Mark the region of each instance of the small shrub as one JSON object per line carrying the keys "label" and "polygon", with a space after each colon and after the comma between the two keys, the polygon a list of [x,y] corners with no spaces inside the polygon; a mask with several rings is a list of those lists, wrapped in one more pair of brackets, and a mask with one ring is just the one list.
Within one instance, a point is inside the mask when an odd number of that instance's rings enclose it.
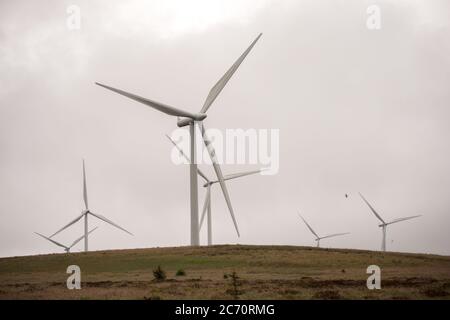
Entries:
{"label": "small shrub", "polygon": [[[230,282],[231,288],[227,290],[227,294],[228,293],[233,296],[233,300],[234,298],[236,301],[243,292],[239,290],[239,288],[241,285],[239,278],[236,272],[234,271],[230,274],[226,275],[227,276],[226,279],[230,278]],[[225,274],[224,277],[225,278]]]}
{"label": "small shrub", "polygon": [[153,275],[155,280],[158,281],[164,281],[166,279],[166,275],[165,271],[160,267],[162,266],[158,266],[157,268],[153,270]]}
{"label": "small shrub", "polygon": [[178,271],[177,269],[176,276],[185,276],[186,274],[186,273],[183,269],[179,269]]}

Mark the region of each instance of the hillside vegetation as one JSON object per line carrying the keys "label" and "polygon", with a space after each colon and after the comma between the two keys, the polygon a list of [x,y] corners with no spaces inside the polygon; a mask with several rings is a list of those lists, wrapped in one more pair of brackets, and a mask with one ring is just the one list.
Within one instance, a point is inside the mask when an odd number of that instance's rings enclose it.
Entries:
{"label": "hillside vegetation", "polygon": [[[0,299],[450,299],[450,257],[433,255],[376,252],[368,251],[286,246],[221,245],[208,247],[183,247],[101,251],[85,253],[56,254],[5,258],[0,259]],[[78,265],[81,269],[81,290],[68,290],[66,286],[67,275],[66,270],[69,265]],[[367,277],[366,270],[369,265],[378,265],[381,269],[381,290],[368,290],[366,286]],[[153,272],[159,265],[167,278],[156,280]]]}

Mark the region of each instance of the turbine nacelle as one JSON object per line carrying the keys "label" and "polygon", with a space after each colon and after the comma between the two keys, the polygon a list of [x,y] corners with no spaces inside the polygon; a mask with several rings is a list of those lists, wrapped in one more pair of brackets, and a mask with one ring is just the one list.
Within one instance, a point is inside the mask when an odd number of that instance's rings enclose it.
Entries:
{"label": "turbine nacelle", "polygon": [[216,184],[216,181],[212,182],[214,181],[209,181],[207,182],[202,186],[206,188],[213,185],[215,182]]}
{"label": "turbine nacelle", "polygon": [[189,125],[193,122],[191,121],[201,121],[203,120],[208,116],[204,113],[197,113],[199,114],[195,114],[193,118],[179,118],[179,120],[177,122],[177,126],[180,127],[184,127]]}

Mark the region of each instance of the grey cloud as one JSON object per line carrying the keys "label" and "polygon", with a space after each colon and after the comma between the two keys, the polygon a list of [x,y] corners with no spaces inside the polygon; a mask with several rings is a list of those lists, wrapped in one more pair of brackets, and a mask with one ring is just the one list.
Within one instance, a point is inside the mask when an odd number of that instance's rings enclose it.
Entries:
{"label": "grey cloud", "polygon": [[[210,88],[260,31],[265,34],[209,111],[207,126],[218,128],[280,128],[280,173],[275,176],[255,176],[228,183],[242,237],[237,239],[223,199],[217,188],[212,197],[216,243],[232,243],[314,245],[309,233],[295,212],[299,209],[313,226],[324,233],[352,231],[350,236],[330,240],[322,245],[378,250],[381,237],[375,219],[357,196],[360,190],[387,219],[423,213],[421,219],[391,227],[387,246],[392,250],[449,254],[449,226],[450,148],[448,143],[450,48],[447,1],[381,1],[382,30],[370,32],[365,26],[367,2],[324,1],[266,1],[252,9],[252,3],[226,5],[225,18],[189,25],[190,18],[199,18],[198,14],[180,16],[167,5],[163,11],[139,10],[142,2],[131,2],[129,12],[116,1],[96,1],[0,2],[0,156],[1,232],[0,256],[54,252],[55,248],[33,235],[34,230],[48,235],[77,215],[82,210],[81,157],[86,158],[91,207],[134,233],[134,238],[105,225],[92,236],[91,249],[184,245],[189,243],[189,201],[187,168],[170,163],[171,146],[163,135],[175,129],[175,120],[93,85],[96,80],[192,111],[199,110]],[[79,3],[82,13],[82,30],[69,32],[65,27],[66,6]],[[58,238],[64,243],[80,235],[81,225]],[[248,166],[223,166],[224,173],[244,170]],[[182,19],[186,30],[177,30],[177,19]],[[149,6],[156,9],[160,3],[154,2]]]}

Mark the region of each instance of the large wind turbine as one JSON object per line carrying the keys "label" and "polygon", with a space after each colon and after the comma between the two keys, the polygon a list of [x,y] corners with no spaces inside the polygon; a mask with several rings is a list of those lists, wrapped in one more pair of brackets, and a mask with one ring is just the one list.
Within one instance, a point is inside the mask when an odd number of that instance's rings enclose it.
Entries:
{"label": "large wind turbine", "polygon": [[299,214],[300,217],[311,232],[316,238],[315,241],[317,241],[317,247],[320,247],[320,240],[322,239],[334,237],[348,234],[350,233],[341,233],[333,234],[321,237],[318,235],[306,221],[303,217]]}
{"label": "large wind turbine", "polygon": [[125,232],[131,235],[133,234],[121,227],[105,217],[99,214],[94,213],[89,210],[88,203],[87,188],[85,168],[85,163],[83,159],[83,197],[85,205],[85,210],[82,211],[81,215],[77,217],[66,225],[60,229],[50,236],[50,238],[54,237],[54,236],[77,222],[84,217],[84,233],[85,251],[88,251],[88,215],[92,215],[92,216],[104,221]]}
{"label": "large wind turbine", "polygon": [[[205,200],[203,207],[202,214],[199,225],[199,232],[201,229],[206,214],[207,212],[207,227],[208,225],[207,233],[208,245],[212,245],[212,227],[211,204],[211,186],[219,182],[219,180],[210,179],[197,167],[197,174],[204,179],[205,183],[203,187],[207,188]],[[261,169],[256,170],[238,173],[226,175],[224,177],[224,181],[259,173],[263,170]],[[167,137],[178,150],[185,159],[190,162],[189,158],[170,136],[166,135]]]}
{"label": "large wind turbine", "polygon": [[[69,246],[64,245],[54,240],[39,233],[36,232],[34,233],[49,241],[63,248],[68,253],[69,253],[71,248],[74,246],[80,241],[85,238],[85,235],[82,236],[77,239]],[[89,234],[96,230],[99,227],[95,227],[95,228],[88,232],[88,234]]]}
{"label": "large wind turbine", "polygon": [[382,228],[382,242],[381,249],[382,251],[386,251],[386,238],[387,226],[391,224],[419,217],[422,215],[418,215],[401,218],[395,219],[389,222],[385,222],[381,217],[368,202],[363,196],[361,193],[359,193],[364,202],[367,204],[370,209],[374,214],[381,222],[382,223],[378,226]]}
{"label": "large wind turbine", "polygon": [[191,245],[195,246],[199,246],[198,196],[198,184],[197,175],[195,127],[197,123],[201,131],[203,139],[213,164],[213,166],[229,209],[238,236],[240,236],[230,199],[221,170],[215,155],[215,151],[205,132],[205,129],[202,121],[207,117],[206,113],[212,104],[235,72],[261,36],[260,34],[211,89],[199,113],[194,113],[176,108],[156,101],[141,97],[137,95],[99,83],[96,84],[117,93],[136,101],[144,104],[169,115],[178,117],[177,125],[180,127],[189,126],[190,132],[190,193],[191,215]]}

